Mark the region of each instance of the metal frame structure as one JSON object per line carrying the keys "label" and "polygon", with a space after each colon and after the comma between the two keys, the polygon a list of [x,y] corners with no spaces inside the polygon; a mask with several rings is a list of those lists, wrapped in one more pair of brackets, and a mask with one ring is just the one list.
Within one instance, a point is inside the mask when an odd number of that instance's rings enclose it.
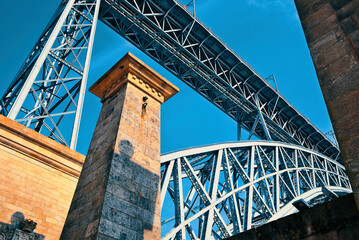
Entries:
{"label": "metal frame structure", "polygon": [[[168,201],[174,204],[172,217],[162,222],[163,227],[174,221],[173,228],[162,239],[220,239],[294,212],[293,202],[299,200],[314,204],[332,197],[351,192],[351,188],[341,161],[339,149],[306,118],[281,96],[278,91],[256,72],[188,10],[190,6],[194,9],[194,0],[184,5],[175,0],[63,0],[61,4],[18,73],[0,101],[0,113],[50,137],[65,145],[75,149],[76,145],[96,25],[98,19],[129,41],[212,103],[237,122],[239,141],[242,129],[249,131],[249,138],[254,136],[267,142],[256,141],[220,144],[181,151],[162,156],[161,204]],[[268,80],[276,81],[272,75]]]}
{"label": "metal frame structure", "polygon": [[299,200],[305,201],[309,205],[314,205],[332,198],[351,192],[351,187],[343,166],[337,162],[320,153],[298,146],[279,142],[263,141],[248,141],[246,142],[234,142],[187,149],[167,154],[161,157],[161,169],[162,173],[161,190],[161,200],[162,208],[173,209],[175,214],[171,214],[169,219],[162,219],[162,227],[171,229],[161,240],[180,239],[221,239],[288,215],[298,210],[292,204]]}
{"label": "metal frame structure", "polygon": [[340,150],[305,117],[300,113],[263,78],[257,73],[243,60],[188,10],[186,6],[174,0],[163,1],[159,0],[123,0],[119,1],[103,0],[99,19],[175,75],[237,122],[239,127],[244,129],[257,138],[291,143],[315,150],[341,162]]}
{"label": "metal frame structure", "polygon": [[[25,62],[2,98],[0,104],[0,113],[52,138],[65,145],[75,149],[77,140],[85,92],[94,37],[99,10],[100,0],[68,0],[61,3],[50,22],[27,58]],[[68,126],[73,125],[72,129]]]}
{"label": "metal frame structure", "polygon": [[[239,136],[242,128],[249,132],[250,137],[255,136],[260,139],[281,141],[299,145],[315,150],[341,162],[339,149],[306,118],[302,115],[289,103],[267,82],[188,10],[186,6],[174,0],[102,0],[98,18],[107,25],[167,69],[232,118],[238,122]],[[49,136],[75,149],[90,57],[100,0],[68,0],[63,2],[13,82],[1,100],[0,113],[29,126],[33,123],[35,131],[40,131],[45,127]],[[76,113],[71,140],[66,142],[59,126],[64,116]],[[77,52],[87,52],[87,57],[78,58]],[[58,92],[61,85],[65,91],[62,96]],[[34,97],[34,104],[25,107],[30,101]],[[71,88],[66,86],[72,82]],[[72,104],[75,110],[70,110]],[[60,118],[56,123],[55,117]],[[79,98],[75,99],[79,91]],[[60,111],[60,104],[64,106]],[[70,102],[66,106],[65,101]]]}

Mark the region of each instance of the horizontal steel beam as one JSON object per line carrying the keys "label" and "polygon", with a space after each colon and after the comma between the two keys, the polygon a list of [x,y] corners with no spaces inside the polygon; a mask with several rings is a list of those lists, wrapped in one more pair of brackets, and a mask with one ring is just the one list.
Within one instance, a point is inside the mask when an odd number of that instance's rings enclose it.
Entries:
{"label": "horizontal steel beam", "polygon": [[262,139],[267,139],[269,135],[273,140],[296,144],[315,150],[340,161],[341,159],[338,147],[334,144],[297,110],[274,88],[199,20],[180,3],[173,0],[166,1],[152,0],[105,0],[102,4],[99,19],[137,47],[180,79],[236,121],[243,128],[250,132],[259,112],[262,119],[254,129],[253,134]]}

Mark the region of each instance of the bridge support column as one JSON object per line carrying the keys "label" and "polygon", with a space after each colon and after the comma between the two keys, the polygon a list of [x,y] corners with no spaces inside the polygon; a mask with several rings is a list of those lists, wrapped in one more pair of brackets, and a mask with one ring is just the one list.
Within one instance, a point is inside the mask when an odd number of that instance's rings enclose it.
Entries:
{"label": "bridge support column", "polygon": [[328,110],[339,145],[346,169],[351,183],[358,208],[359,208],[359,102],[359,7],[359,3],[355,0],[314,0],[310,1],[306,0],[295,0],[298,11],[311,54],[316,70],[318,78]]}
{"label": "bridge support column", "polygon": [[100,98],[103,104],[84,165],[66,221],[62,234],[61,239],[160,239],[160,193],[159,189],[160,175],[160,108],[162,103],[178,92],[177,88],[131,54],[128,53],[91,87],[90,91]]}

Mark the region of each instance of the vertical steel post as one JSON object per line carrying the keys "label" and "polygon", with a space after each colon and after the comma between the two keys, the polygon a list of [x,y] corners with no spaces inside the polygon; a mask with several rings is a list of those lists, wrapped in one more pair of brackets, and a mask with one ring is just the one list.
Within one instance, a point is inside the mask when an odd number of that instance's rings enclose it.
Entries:
{"label": "vertical steel post", "polygon": [[[100,0],[68,0],[62,2],[21,69],[3,97],[1,104],[4,108],[1,113],[12,119],[29,127],[74,149],[76,148],[79,128],[83,105],[95,32],[100,9]],[[69,120],[73,124],[72,128],[68,126]]]}
{"label": "vertical steel post", "polygon": [[55,27],[52,32],[46,44],[30,73],[25,82],[21,90],[9,112],[7,117],[14,120],[18,114],[35,80],[35,79],[39,72],[52,46],[55,41],[58,34],[75,1],[76,0],[69,0],[66,6],[57,22]]}
{"label": "vertical steel post", "polygon": [[71,150],[72,149],[76,149],[77,142],[79,129],[83,106],[85,92],[86,90],[86,86],[89,69],[92,51],[94,39],[97,23],[100,6],[101,0],[97,0],[93,18],[92,27],[90,36],[88,46],[85,64],[83,74],[83,78],[81,82],[80,91],[77,106],[73,128],[70,145]]}
{"label": "vertical steel post", "polygon": [[241,141],[241,138],[242,130],[240,122],[237,122],[237,141]]}
{"label": "vertical steel post", "polygon": [[279,174],[279,151],[278,147],[275,147],[275,165],[277,173],[276,172],[275,179],[275,194],[274,192],[275,201],[276,211],[278,212],[280,209],[280,191]]}
{"label": "vertical steel post", "polygon": [[[181,164],[181,160],[179,157],[176,161],[176,163],[174,171],[174,190],[175,208],[175,222],[176,226],[180,225],[184,220],[184,214],[183,197],[182,176]],[[185,228],[183,227],[180,232],[178,232],[176,236],[175,235],[176,240],[184,240],[185,238]]]}
{"label": "vertical steel post", "polygon": [[[244,228],[245,230],[249,230],[251,228],[252,224],[252,219],[253,201],[253,184],[251,184],[248,188],[248,196],[247,198],[248,200],[246,212],[246,220],[245,218],[246,223]],[[254,167],[255,149],[253,145],[251,148],[251,152],[249,164],[248,168],[249,174],[249,180],[252,181],[253,181],[254,177]]]}
{"label": "vertical steel post", "polygon": [[[215,201],[217,196],[218,185],[220,170],[223,154],[223,150],[218,150],[218,154],[216,159],[214,159],[210,180],[209,191],[208,193],[211,200],[211,201]],[[202,232],[202,239],[210,239],[211,237],[212,230],[214,221],[214,209],[210,209],[208,213],[206,214],[204,222],[204,228]],[[215,205],[214,208],[216,207]]]}

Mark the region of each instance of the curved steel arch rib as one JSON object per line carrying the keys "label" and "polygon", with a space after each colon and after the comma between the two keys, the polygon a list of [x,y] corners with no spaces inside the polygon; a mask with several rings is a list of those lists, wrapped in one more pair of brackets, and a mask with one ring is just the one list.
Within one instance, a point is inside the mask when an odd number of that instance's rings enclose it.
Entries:
{"label": "curved steel arch rib", "polygon": [[[293,106],[273,87],[217,36],[188,10],[186,6],[175,0],[62,0],[58,9],[3,96],[0,100],[0,113],[37,131],[75,149],[79,127],[97,19],[104,23],[204,97],[238,123],[239,128],[248,131],[250,137],[255,136],[259,139],[279,141],[300,145],[317,151],[342,162],[338,146],[333,143]],[[73,128],[67,127],[73,123]]]}
{"label": "curved steel arch rib", "polygon": [[162,230],[166,233],[162,240],[175,239],[221,239],[298,211],[293,204],[296,200],[304,200],[310,205],[315,205],[334,197],[346,194],[351,192],[351,187],[342,165],[326,156],[316,152],[299,146],[277,142],[261,141],[248,141],[217,144],[172,152],[161,157],[161,205],[166,207],[166,211],[162,216]]}

